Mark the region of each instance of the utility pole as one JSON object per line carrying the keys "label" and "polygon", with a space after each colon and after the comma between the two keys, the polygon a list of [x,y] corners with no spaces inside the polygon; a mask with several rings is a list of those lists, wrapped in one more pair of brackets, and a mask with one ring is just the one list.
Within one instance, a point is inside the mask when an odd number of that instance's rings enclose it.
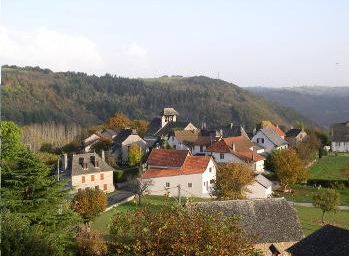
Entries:
{"label": "utility pole", "polygon": [[60,166],[59,159],[57,161],[57,176],[58,182],[60,180],[59,171]]}
{"label": "utility pole", "polygon": [[177,184],[178,192],[178,202],[181,206],[181,188],[180,183],[178,186]]}

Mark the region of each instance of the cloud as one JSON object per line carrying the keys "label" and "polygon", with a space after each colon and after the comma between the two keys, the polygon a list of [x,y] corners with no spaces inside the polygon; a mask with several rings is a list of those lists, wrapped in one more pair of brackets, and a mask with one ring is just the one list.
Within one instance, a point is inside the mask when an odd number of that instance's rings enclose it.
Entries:
{"label": "cloud", "polygon": [[55,71],[61,71],[72,70],[88,72],[103,69],[104,63],[95,43],[86,37],[82,36],[73,36],[43,27],[29,31],[10,31],[4,26],[0,26],[0,58],[1,64],[6,64],[24,66],[28,65],[35,66],[39,66],[52,69]]}
{"label": "cloud", "polygon": [[133,43],[126,49],[125,54],[129,56],[138,58],[142,58],[146,57],[147,53],[147,50],[140,46],[136,43]]}

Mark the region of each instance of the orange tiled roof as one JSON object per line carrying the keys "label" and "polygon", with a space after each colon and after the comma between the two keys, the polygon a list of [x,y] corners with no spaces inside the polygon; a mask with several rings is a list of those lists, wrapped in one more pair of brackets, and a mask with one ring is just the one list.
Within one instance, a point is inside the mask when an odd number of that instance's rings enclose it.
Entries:
{"label": "orange tiled roof", "polygon": [[206,169],[209,162],[211,158],[207,156],[194,156],[188,155],[186,158],[184,163],[182,167],[178,169],[159,169],[153,168],[146,170],[142,176],[142,178],[154,178],[172,176],[187,175],[192,174],[196,174],[205,172]]}
{"label": "orange tiled roof", "polygon": [[[258,161],[266,159],[265,158],[258,154],[253,152],[254,151],[249,148],[253,147],[253,143],[246,136],[242,135],[240,136],[224,138],[221,140],[215,143],[211,146],[207,148],[208,152],[229,153],[233,154],[247,162],[253,162]],[[234,152],[234,148],[235,146],[235,150]]]}
{"label": "orange tiled roof", "polygon": [[187,156],[191,154],[188,150],[183,150],[163,149],[153,149],[150,154],[148,158],[146,163],[149,165],[153,166],[170,167],[181,167],[186,159]]}
{"label": "orange tiled roof", "polygon": [[270,125],[265,126],[271,128],[273,131],[274,129],[274,133],[275,131],[280,137],[285,138],[286,134],[278,127],[272,124],[268,124]]}

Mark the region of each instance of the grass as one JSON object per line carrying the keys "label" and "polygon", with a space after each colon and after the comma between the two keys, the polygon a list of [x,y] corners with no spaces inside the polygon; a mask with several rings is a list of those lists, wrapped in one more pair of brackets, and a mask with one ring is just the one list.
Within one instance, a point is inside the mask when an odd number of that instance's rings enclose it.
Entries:
{"label": "grass", "polygon": [[[151,207],[151,209],[155,211],[164,208],[173,206],[177,204],[176,198],[171,197],[157,196],[144,196],[142,199],[141,205],[138,206],[135,202],[128,202],[121,205],[99,215],[91,224],[91,228],[105,234],[109,233],[109,225],[111,224],[113,216],[118,212],[134,211],[134,210],[147,207]],[[193,198],[192,197],[191,201],[198,201],[209,200],[211,199]],[[183,203],[186,201],[183,197]]]}
{"label": "grass", "polygon": [[334,180],[346,180],[347,178],[345,175],[344,171],[343,171],[345,167],[349,165],[349,154],[340,154],[336,155],[333,155],[325,156],[318,160],[314,165],[310,167],[309,172],[310,170],[311,179]]}
{"label": "grass", "polygon": [[[322,226],[321,222],[321,218],[322,212],[320,209],[316,208],[303,207],[295,206],[303,228],[303,230],[306,236],[312,233],[318,229]],[[325,214],[325,222],[326,224],[330,224],[348,229],[349,229],[349,211],[338,211],[336,212],[330,212]]]}
{"label": "grass", "polygon": [[[285,197],[288,201],[299,202],[309,202],[309,203],[313,202],[313,198],[314,193],[316,193],[318,189],[314,187],[305,185],[296,185],[292,187],[293,191],[292,193],[279,193],[279,196],[281,196]],[[340,195],[341,201],[341,205],[349,205],[349,188],[344,188],[340,189],[336,189],[336,190]]]}

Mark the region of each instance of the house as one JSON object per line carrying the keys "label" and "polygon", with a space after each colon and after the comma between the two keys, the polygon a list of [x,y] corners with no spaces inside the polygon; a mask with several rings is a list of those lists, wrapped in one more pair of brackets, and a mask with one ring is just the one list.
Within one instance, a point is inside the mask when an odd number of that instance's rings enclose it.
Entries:
{"label": "house", "polygon": [[337,227],[330,225],[325,225],[318,230],[303,239],[286,250],[293,256],[316,256],[320,255],[325,256],[345,256],[349,255],[349,230]]}
{"label": "house", "polygon": [[279,150],[280,149],[287,149],[288,147],[288,142],[281,137],[275,130],[269,127],[265,127],[258,130],[254,136],[253,135],[252,142],[256,143],[265,149],[265,152],[270,153],[275,149]]}
{"label": "house", "polygon": [[243,135],[248,137],[247,133],[246,132],[243,127],[239,124],[230,123],[229,125],[221,128],[217,129],[217,132],[220,136],[225,138],[230,137],[234,137],[241,136]]}
{"label": "house", "polygon": [[349,121],[342,123],[337,123],[331,126],[331,148],[333,152],[349,152]]}
{"label": "house", "polygon": [[97,131],[92,134],[88,137],[82,141],[82,146],[83,152],[89,152],[92,150],[93,146],[97,144],[99,142],[105,142],[110,144],[113,142],[112,141],[117,134],[118,133],[114,130],[110,129],[104,129]]}
{"label": "house", "polygon": [[261,250],[264,255],[289,255],[285,250],[302,239],[304,236],[301,224],[298,218],[296,210],[283,198],[268,198],[266,199],[244,200],[214,201],[191,203],[188,207],[196,209],[200,209],[209,214],[213,212],[220,212],[227,216],[232,216],[237,217],[242,228],[255,242],[255,248]]}
{"label": "house", "polygon": [[265,128],[269,128],[271,129],[283,139],[285,139],[286,135],[283,131],[284,130],[281,130],[277,124],[275,125],[272,123],[268,121],[263,121],[262,120],[260,129]]}
{"label": "house", "polygon": [[204,155],[208,146],[212,145],[215,141],[216,138],[213,136],[203,136],[200,131],[196,130],[176,130],[172,132],[171,133],[168,142],[169,146],[174,149],[183,149],[190,150],[193,155],[202,154]]}
{"label": "house", "polygon": [[286,132],[286,140],[291,146],[295,146],[300,143],[304,141],[306,139],[307,135],[307,133],[303,130],[305,129],[297,128],[292,128]]}
{"label": "house", "polygon": [[155,195],[161,195],[168,194],[174,196],[182,195],[188,197],[194,196],[197,197],[209,197],[216,177],[216,165],[212,158],[208,156],[194,156],[187,150],[161,149],[153,149],[148,158],[146,163],[147,167],[142,176],[142,179],[151,181],[151,185],[149,188],[149,193]]}
{"label": "house", "polygon": [[[251,166],[251,169],[258,173],[263,172],[264,170],[264,164],[265,158],[257,153],[257,149],[255,146],[249,139],[247,135],[243,135],[235,137],[223,138],[213,144],[206,149],[207,154],[213,157],[217,163],[246,163]],[[258,149],[259,150],[263,151],[263,149],[259,148]]]}
{"label": "house", "polygon": [[69,172],[71,181],[71,186],[75,192],[83,189],[90,188],[97,188],[102,190],[107,193],[113,192],[115,188],[113,182],[113,173],[114,169],[105,162],[105,160],[95,153],[85,153],[83,154],[75,154],[72,156],[71,165]]}
{"label": "house", "polygon": [[177,121],[178,112],[173,108],[164,108],[160,115],[161,116],[156,117],[151,121],[148,129],[145,134],[144,139],[146,142],[148,147],[151,148],[155,146],[159,141],[161,139],[168,139],[170,133],[175,130],[198,130],[191,122],[185,121]]}
{"label": "house", "polygon": [[255,176],[254,182],[250,185],[247,186],[248,191],[246,195],[247,199],[252,199],[267,198],[271,196],[272,194],[272,182],[262,175],[260,174],[259,174]]}
{"label": "house", "polygon": [[128,160],[128,154],[130,146],[136,144],[140,147],[140,153],[144,153],[146,150],[146,143],[137,133],[135,129],[122,129],[118,134],[113,140],[112,150],[112,154],[116,159],[117,162],[122,163],[126,163]]}

